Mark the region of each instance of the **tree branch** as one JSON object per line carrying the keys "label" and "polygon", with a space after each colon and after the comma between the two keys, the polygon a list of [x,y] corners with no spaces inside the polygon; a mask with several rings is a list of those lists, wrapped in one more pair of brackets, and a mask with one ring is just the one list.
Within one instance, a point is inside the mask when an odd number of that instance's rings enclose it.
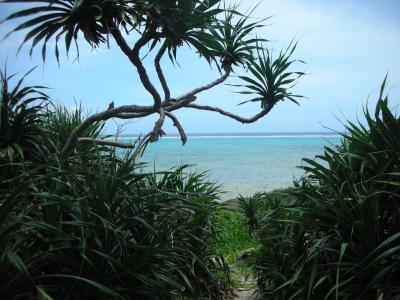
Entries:
{"label": "tree branch", "polygon": [[165,113],[163,109],[160,109],[159,113],[160,115],[159,119],[157,120],[151,133],[150,132],[149,140],[152,142],[158,141],[160,135],[163,135],[162,127],[164,123],[165,117]]}
{"label": "tree branch", "polygon": [[154,23],[151,23],[147,31],[142,34],[142,35],[135,44],[132,50],[132,52],[138,55],[142,47],[146,45],[151,39],[159,37],[157,35],[157,27],[158,25]]}
{"label": "tree branch", "polygon": [[[75,146],[80,133],[92,124],[98,121],[105,121],[111,118],[116,117],[122,119],[131,119],[136,118],[145,117],[154,113],[158,111],[152,106],[126,105],[115,108],[106,110],[96,114],[92,115],[86,119],[75,128],[72,132],[62,150],[60,155],[64,155],[70,152]],[[161,110],[167,109],[171,111],[179,109],[196,100],[196,96],[193,96],[178,102],[163,101]],[[160,134],[161,126],[157,133]],[[162,119],[162,123],[164,122]]]}
{"label": "tree branch", "polygon": [[140,58],[140,49],[153,39],[158,39],[161,37],[157,33],[157,28],[153,26],[146,31],[137,41],[132,49],[129,46],[116,25],[111,29],[111,33],[122,51],[129,59],[136,68],[140,77],[141,82],[148,92],[152,95],[154,102],[154,106],[144,106],[130,105],[122,106],[94,114],[86,119],[74,129],[63,148],[61,154],[64,155],[73,149],[77,141],[82,142],[94,141],[87,138],[78,138],[80,133],[94,123],[98,121],[105,121],[114,117],[122,119],[129,119],[145,117],[154,113],[158,112],[160,116],[154,126],[153,130],[146,136],[146,140],[153,142],[157,141],[164,133],[162,129],[166,116],[171,119],[174,125],[178,130],[183,144],[187,142],[187,137],[179,121],[171,112],[186,107],[201,110],[213,111],[233,119],[242,123],[251,123],[256,121],[269,113],[273,106],[269,106],[254,116],[249,118],[245,118],[231,113],[217,107],[205,106],[193,104],[196,99],[196,95],[202,92],[210,89],[224,82],[230,76],[230,68],[226,69],[224,74],[219,78],[206,85],[196,88],[189,92],[178,97],[172,101],[170,97],[170,91],[160,64],[162,58],[167,48],[165,42],[160,48],[155,58],[154,62],[157,74],[164,91],[165,97],[164,101],[161,100],[161,96],[153,85]]}
{"label": "tree branch", "polygon": [[116,147],[120,148],[129,149],[135,148],[135,145],[133,144],[107,140],[95,139],[90,138],[86,137],[81,137],[83,138],[78,138],[78,142],[83,143],[95,143],[99,145],[103,145]]}
{"label": "tree branch", "polygon": [[182,144],[185,145],[187,140],[187,137],[182,126],[181,125],[179,121],[176,117],[176,116],[171,113],[167,111],[165,111],[166,116],[170,118],[173,121],[173,125],[177,128],[181,138]]}
{"label": "tree branch", "polygon": [[188,98],[194,96],[199,93],[207,90],[213,88],[213,87],[218,85],[225,81],[229,76],[230,74],[230,70],[228,69],[221,77],[214,81],[204,86],[196,88],[189,92],[185,94],[178,97],[177,96],[177,101]]}
{"label": "tree branch", "polygon": [[169,102],[171,101],[165,101],[163,104],[164,109],[171,111],[179,109],[187,105],[188,104],[193,102],[197,100],[197,97],[193,96],[183,99],[179,101]]}
{"label": "tree branch", "polygon": [[114,23],[110,31],[115,40],[120,48],[124,54],[128,57],[132,54],[132,50],[129,46],[125,39],[123,37],[120,31],[115,23]]}
{"label": "tree branch", "polygon": [[154,106],[144,106],[130,105],[126,105],[115,108],[106,110],[102,112],[94,114],[90,116],[77,126],[72,132],[62,150],[61,155],[64,155],[71,151],[75,145],[77,140],[80,133],[87,128],[92,124],[98,121],[104,121],[114,117],[121,113],[148,113],[150,114],[155,112]]}
{"label": "tree branch", "polygon": [[269,113],[273,107],[273,105],[268,106],[260,112],[252,117],[247,118],[236,115],[217,107],[205,106],[193,104],[189,104],[184,107],[191,108],[201,110],[211,111],[216,112],[222,115],[226,116],[244,124],[252,123],[263,117]]}
{"label": "tree branch", "polygon": [[167,44],[165,42],[161,47],[156,56],[154,61],[157,74],[163,89],[164,90],[165,98],[164,100],[168,101],[170,98],[170,91],[168,86],[164,75],[160,64],[161,59],[165,53],[165,52],[167,48]]}
{"label": "tree branch", "polygon": [[154,112],[135,113],[124,112],[116,114],[114,117],[116,118],[123,119],[132,119],[145,117],[150,115],[156,112],[157,111],[152,111]]}
{"label": "tree branch", "polygon": [[157,110],[161,105],[161,97],[156,89],[150,80],[146,70],[143,65],[140,58],[139,53],[141,48],[146,44],[153,38],[152,34],[149,30],[143,35],[139,39],[136,43],[132,50],[130,49],[127,43],[123,37],[120,31],[114,23],[113,30],[112,28],[111,32],[119,47],[130,60],[136,68],[138,72],[141,81],[146,90],[151,94],[154,100],[154,105]]}

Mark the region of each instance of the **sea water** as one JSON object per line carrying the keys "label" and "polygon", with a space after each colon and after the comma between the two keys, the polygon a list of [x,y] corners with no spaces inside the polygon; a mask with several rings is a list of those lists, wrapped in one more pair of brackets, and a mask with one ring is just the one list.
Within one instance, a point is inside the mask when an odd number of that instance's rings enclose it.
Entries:
{"label": "sea water", "polygon": [[187,143],[183,146],[178,136],[166,137],[155,143],[149,144],[141,161],[147,163],[146,170],[163,171],[182,164],[191,164],[190,170],[202,172],[207,170],[209,178],[221,185],[221,189],[225,192],[222,196],[223,200],[231,199],[240,194],[245,196],[262,191],[269,191],[280,188],[291,186],[294,179],[303,175],[304,171],[297,167],[302,165],[302,158],[313,158],[323,152],[325,146],[334,146],[340,142],[340,136],[334,134],[320,133],[277,133],[273,134],[199,134],[189,136]]}

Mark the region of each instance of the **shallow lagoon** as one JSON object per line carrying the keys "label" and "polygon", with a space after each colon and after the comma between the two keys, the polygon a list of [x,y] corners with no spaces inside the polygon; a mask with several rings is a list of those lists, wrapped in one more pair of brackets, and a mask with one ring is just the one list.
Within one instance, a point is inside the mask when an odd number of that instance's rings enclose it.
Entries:
{"label": "shallow lagoon", "polygon": [[305,134],[256,134],[250,135],[246,134],[202,135],[190,136],[186,145],[182,146],[180,139],[176,136],[164,138],[157,142],[149,145],[141,161],[148,162],[147,170],[166,170],[176,165],[187,164],[192,164],[191,170],[208,171],[211,178],[221,184],[224,191],[223,199],[231,199],[239,194],[246,195],[252,194],[258,191],[270,191],[274,189],[292,185],[293,179],[302,175],[302,170],[297,168],[302,162],[303,157],[312,158],[321,153],[326,145],[339,144],[340,136],[330,134],[309,133]]}

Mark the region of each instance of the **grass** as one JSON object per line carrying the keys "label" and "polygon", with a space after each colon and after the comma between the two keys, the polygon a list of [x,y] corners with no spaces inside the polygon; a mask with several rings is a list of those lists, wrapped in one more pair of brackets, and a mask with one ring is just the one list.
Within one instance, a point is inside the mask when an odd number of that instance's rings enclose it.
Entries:
{"label": "grass", "polygon": [[[229,265],[230,270],[231,284],[236,288],[254,288],[255,284],[251,267],[247,260],[250,257],[242,254],[247,253],[254,252],[260,244],[255,236],[251,234],[247,228],[246,219],[238,210],[238,201],[235,199],[226,202],[220,205],[217,215],[217,228],[219,232],[219,237],[217,245],[218,250],[226,260]],[[240,256],[244,256],[241,260]]]}
{"label": "grass", "polygon": [[[287,202],[292,198],[288,195],[294,188],[287,188],[283,189],[278,189],[270,192],[262,193],[257,193],[251,197],[239,197],[220,204],[217,215],[217,227],[219,231],[219,236],[218,249],[225,258],[229,264],[245,265],[240,260],[240,256],[251,256],[251,252],[257,250],[261,245],[256,232],[249,225],[249,218],[253,219],[255,214],[260,219],[267,210],[278,203]],[[247,198],[252,200],[247,202],[255,204],[256,209],[252,210],[252,214],[248,215],[242,207]]]}
{"label": "grass", "polygon": [[238,200],[232,200],[221,205],[218,214],[218,223],[217,227],[219,231],[219,237],[218,248],[221,253],[230,264],[238,262],[238,256],[245,251],[251,249],[255,249],[259,244],[256,237],[254,235],[250,234],[246,224],[246,219],[238,210]]}
{"label": "grass", "polygon": [[[224,257],[230,266],[232,283],[236,288],[255,289],[256,283],[252,266],[254,265],[256,259],[256,255],[262,245],[254,229],[249,223],[248,217],[254,218],[253,214],[248,215],[243,208],[243,201],[247,198],[240,197],[237,199],[230,200],[221,204],[218,210],[217,217],[217,227],[219,231],[219,237],[217,245],[218,250]],[[248,197],[248,199],[253,199],[250,203],[260,202],[255,205],[256,209],[251,212],[255,214],[259,217],[262,215],[266,207],[261,199],[273,199],[273,201],[288,201],[287,193],[291,188],[265,193],[258,193],[253,197]]]}

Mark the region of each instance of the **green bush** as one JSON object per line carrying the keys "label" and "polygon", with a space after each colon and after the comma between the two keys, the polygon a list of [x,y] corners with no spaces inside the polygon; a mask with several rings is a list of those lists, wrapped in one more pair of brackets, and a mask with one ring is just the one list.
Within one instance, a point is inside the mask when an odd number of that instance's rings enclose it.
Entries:
{"label": "green bush", "polygon": [[[88,116],[81,104],[76,103],[76,107],[71,111],[62,105],[50,105],[46,113],[46,119],[43,126],[47,133],[49,141],[54,145],[57,151],[61,151],[72,131],[88,117]],[[94,139],[100,139],[106,137],[102,135],[102,130],[106,122],[96,122],[87,127],[78,137],[86,137]],[[93,149],[93,144],[89,143],[81,143],[76,146],[79,153],[85,153]]]}
{"label": "green bush", "polygon": [[[43,134],[41,127],[43,110],[49,101],[48,96],[43,91],[44,87],[40,86],[22,86],[24,79],[33,69],[19,79],[16,83],[14,87],[10,87],[10,83],[15,75],[9,76],[6,70],[0,72],[1,85],[0,98],[0,164],[11,162],[18,162],[22,160],[39,160],[43,159],[43,149],[41,145]],[[3,173],[3,177],[8,175]]]}
{"label": "green bush", "polygon": [[400,124],[400,119],[394,115],[388,107],[388,98],[383,96],[385,81],[376,107],[374,118],[366,108],[365,113],[366,124],[348,123],[340,145],[336,147],[327,147],[322,155],[317,156],[318,160],[304,159],[306,176],[296,183],[296,190],[291,193],[296,198],[291,202],[280,205],[266,214],[260,225],[259,237],[263,245],[254,268],[257,275],[260,292],[273,299],[392,299],[400,294]]}
{"label": "green bush", "polygon": [[251,233],[255,231],[259,228],[258,217],[261,207],[260,208],[261,204],[260,197],[263,195],[259,193],[249,197],[238,196],[238,209],[246,218],[249,232]]}
{"label": "green bush", "polygon": [[[80,110],[70,114],[62,108],[50,111],[38,108],[30,126],[22,129],[43,128],[37,132],[42,141],[38,146],[49,150],[45,161],[29,160],[27,154],[20,158],[20,168],[10,176],[3,176],[0,188],[0,279],[0,299],[167,299],[177,297],[208,298],[221,298],[228,289],[229,273],[224,258],[217,254],[216,215],[218,188],[202,174],[187,174],[185,166],[156,175],[144,173],[137,161],[137,152],[131,151],[122,154],[114,148],[99,147],[93,144],[77,148],[67,161],[60,159],[59,152],[64,139],[74,127],[73,123],[78,122]],[[89,138],[101,138],[100,126],[86,133]],[[24,154],[29,150],[30,144],[18,141],[14,143]],[[1,174],[14,163],[5,160],[0,165]]]}

